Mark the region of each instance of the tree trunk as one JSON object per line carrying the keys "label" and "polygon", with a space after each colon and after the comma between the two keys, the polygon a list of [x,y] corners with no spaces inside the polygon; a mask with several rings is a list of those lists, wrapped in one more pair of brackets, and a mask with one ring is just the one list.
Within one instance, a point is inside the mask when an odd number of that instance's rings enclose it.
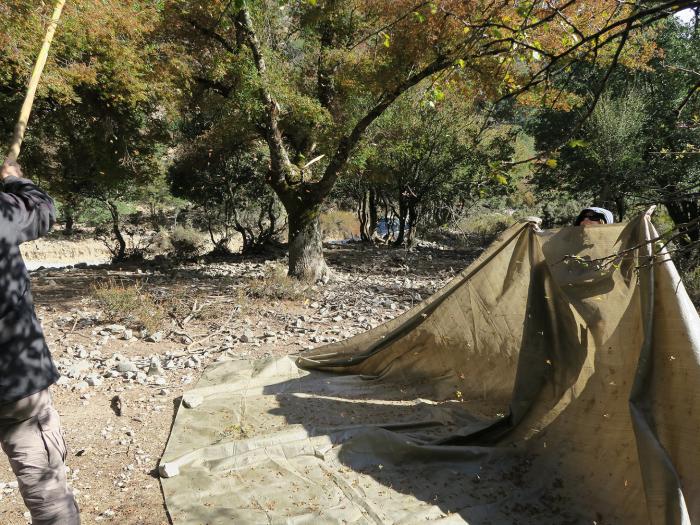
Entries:
{"label": "tree trunk", "polygon": [[371,238],[371,233],[368,226],[367,199],[368,201],[367,192],[363,191],[360,199],[358,202],[357,215],[359,223],[360,239],[365,242],[368,242]]}
{"label": "tree trunk", "polygon": [[64,209],[64,217],[65,217],[63,234],[66,236],[72,236],[74,229],[74,220],[73,211],[68,207]]}
{"label": "tree trunk", "polygon": [[623,195],[619,195],[615,197],[615,203],[617,210],[620,223],[625,219],[627,209],[625,200]]}
{"label": "tree trunk", "polygon": [[116,204],[111,201],[106,201],[112,218],[114,236],[118,243],[118,249],[114,259],[117,261],[121,261],[125,259],[126,243],[120,230],[120,216]]}
{"label": "tree trunk", "polygon": [[322,234],[320,220],[320,204],[307,207],[301,206],[287,209],[289,224],[289,276],[308,281],[315,282],[321,280],[327,280],[329,276],[329,270],[323,257]]}
{"label": "tree trunk", "polygon": [[368,228],[370,239],[372,238],[377,228],[378,220],[378,215],[377,204],[378,198],[376,189],[370,187],[369,194],[369,226]]}
{"label": "tree trunk", "polygon": [[451,211],[449,207],[442,205],[438,205],[434,208],[433,215],[433,221],[436,226],[440,227],[444,226],[450,221]]}
{"label": "tree trunk", "polygon": [[700,229],[697,224],[685,228],[680,225],[689,223],[694,220],[700,218],[700,207],[696,201],[688,200],[677,200],[664,202],[669,214],[677,228],[688,237],[687,238],[682,236],[678,238],[678,243],[682,246],[687,246],[693,243],[700,241]]}
{"label": "tree trunk", "polygon": [[399,231],[398,236],[393,243],[395,246],[399,246],[403,245],[405,237],[406,228],[408,213],[408,206],[404,198],[399,199]]}
{"label": "tree trunk", "polygon": [[604,175],[602,178],[602,185],[599,189],[598,197],[594,202],[594,206],[602,207],[606,209],[610,209],[611,205],[614,201],[612,194],[612,190],[609,182]]}
{"label": "tree trunk", "polygon": [[408,216],[407,220],[408,232],[406,236],[407,240],[407,246],[412,246],[415,239],[416,230],[416,226],[418,221],[418,214],[417,210],[418,208],[416,202],[412,201],[408,207]]}

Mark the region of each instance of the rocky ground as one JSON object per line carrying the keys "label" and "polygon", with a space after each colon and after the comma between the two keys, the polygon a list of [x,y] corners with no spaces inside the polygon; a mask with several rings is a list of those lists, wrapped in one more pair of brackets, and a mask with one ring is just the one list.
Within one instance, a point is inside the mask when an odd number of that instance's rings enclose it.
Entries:
{"label": "rocky ground", "polygon": [[[33,288],[37,310],[62,378],[53,389],[55,403],[60,413],[69,450],[68,476],[82,510],[83,523],[168,524],[156,470],[183,392],[196,382],[207,363],[222,359],[250,359],[294,353],[349,337],[393,318],[438,289],[477,254],[424,246],[412,252],[354,245],[328,245],[326,254],[335,277],[328,284],[309,287],[298,286],[283,276],[284,260],[233,258],[223,261],[168,266],[139,266],[53,269],[33,271]],[[10,525],[30,522],[8,465],[4,460],[0,469],[0,523]],[[146,300],[132,315],[125,313],[135,295]],[[151,331],[142,329],[144,314]]]}

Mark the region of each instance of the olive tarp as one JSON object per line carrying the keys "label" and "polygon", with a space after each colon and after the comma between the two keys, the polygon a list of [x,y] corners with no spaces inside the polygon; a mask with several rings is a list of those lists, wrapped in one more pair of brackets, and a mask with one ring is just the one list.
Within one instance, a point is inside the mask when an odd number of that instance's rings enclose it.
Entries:
{"label": "olive tarp", "polygon": [[296,361],[290,357],[254,362],[231,359],[212,365],[182,400],[194,408],[180,407],[160,467],[166,504],[174,524],[344,524],[353,523],[406,524],[422,523],[519,524],[684,524],[700,522],[700,320],[668,255],[652,257],[656,232],[646,214],[629,223],[538,231],[531,223],[514,225],[442,290],[389,323],[345,341],[305,352]]}

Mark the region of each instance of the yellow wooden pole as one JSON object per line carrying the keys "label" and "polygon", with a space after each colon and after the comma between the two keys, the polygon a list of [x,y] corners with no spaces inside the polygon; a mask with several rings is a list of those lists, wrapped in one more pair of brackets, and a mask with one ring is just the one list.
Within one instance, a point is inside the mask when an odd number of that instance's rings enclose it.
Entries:
{"label": "yellow wooden pole", "polygon": [[16,124],[13,138],[7,158],[16,161],[19,155],[22,142],[32,108],[37,87],[47,59],[50,46],[66,0],[57,0],[51,21],[48,27],[44,40],[31,76],[24,102],[21,109],[19,118]]}

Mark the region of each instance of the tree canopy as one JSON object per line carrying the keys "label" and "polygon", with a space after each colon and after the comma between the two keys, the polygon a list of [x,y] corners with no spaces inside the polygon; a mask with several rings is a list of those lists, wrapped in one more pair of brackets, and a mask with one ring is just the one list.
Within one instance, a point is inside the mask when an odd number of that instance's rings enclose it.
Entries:
{"label": "tree canopy", "polygon": [[[367,159],[385,174],[394,173],[399,202],[424,182],[426,193],[447,195],[443,181],[467,180],[509,185],[507,141],[527,115],[541,153],[550,171],[537,179],[543,189],[562,170],[576,172],[563,186],[619,203],[620,215],[639,172],[653,173],[654,186],[670,194],[681,186],[691,192],[695,137],[697,31],[686,36],[662,23],[676,12],[698,4],[693,0],[619,2],[612,0],[497,3],[480,0],[164,0],[160,2],[75,0],[67,4],[40,88],[23,158],[28,174],[40,176],[69,208],[88,195],[107,201],[159,178],[170,164],[174,190],[194,195],[176,181],[186,168],[212,183],[201,189],[222,204],[218,176],[251,177],[268,185],[287,212],[290,275],[314,280],[327,275],[318,216],[339,179],[352,176]],[[51,6],[20,0],[9,0],[0,7],[0,126],[9,135]],[[502,137],[490,142],[467,127],[450,133],[437,131],[454,125],[440,110],[458,99],[492,136],[498,128]],[[382,127],[387,138],[384,158],[368,158],[369,137]],[[416,160],[438,150],[444,153],[422,164]],[[586,183],[597,172],[596,186]]]}
{"label": "tree canopy", "polygon": [[[468,99],[487,104],[521,96],[562,98],[553,81],[579,61],[610,67],[618,63],[643,64],[655,55],[654,43],[637,38],[636,30],[693,2],[621,4],[617,2],[496,3],[449,0],[426,2],[403,0],[388,3],[366,0],[270,1],[216,1],[180,0],[166,3],[166,24],[179,33],[191,93],[198,98],[204,89],[219,96],[219,117],[208,122],[209,127],[246,123],[268,146],[270,167],[265,178],[282,201],[289,217],[290,274],[313,279],[325,275],[318,221],[318,211],[372,123],[408,91],[422,85],[427,97],[439,101],[453,84]],[[310,160],[322,158],[310,170],[305,167]]]}

